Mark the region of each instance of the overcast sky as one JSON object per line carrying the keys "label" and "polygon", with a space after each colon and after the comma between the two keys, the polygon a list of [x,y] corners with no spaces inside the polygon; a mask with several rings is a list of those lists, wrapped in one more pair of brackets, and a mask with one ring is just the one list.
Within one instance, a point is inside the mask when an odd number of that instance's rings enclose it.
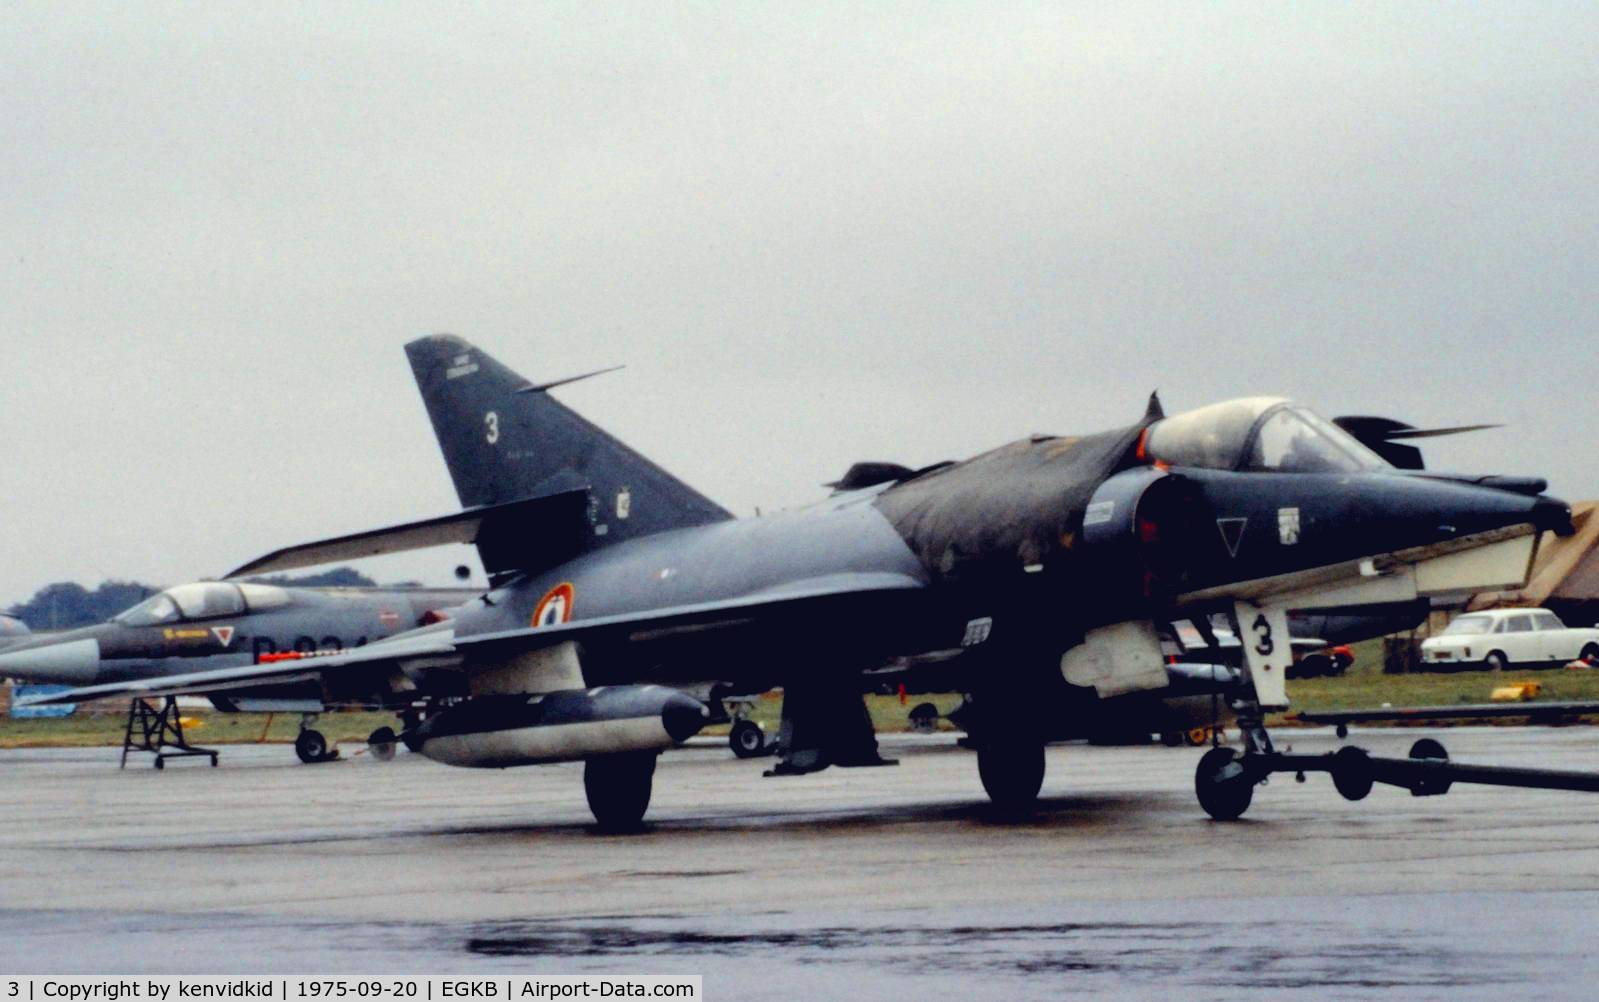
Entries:
{"label": "overcast sky", "polygon": [[[0,7],[0,348],[9,376],[0,383],[0,607],[54,580],[129,578],[167,584],[214,574],[293,542],[445,513],[458,507],[400,347],[419,333],[453,331],[535,379],[626,362],[627,370],[558,391],[563,400],[738,513],[804,503],[859,458],[927,464],[1037,431],[1082,432],[1131,422],[1157,386],[1171,411],[1244,394],[1289,394],[1329,414],[1379,413],[1424,425],[1494,421],[1511,427],[1433,445],[1432,466],[1545,475],[1566,498],[1599,497],[1599,7],[1590,3],[1461,5],[589,4],[75,4],[53,1]],[[380,564],[379,573],[444,580],[463,554],[449,551]]]}

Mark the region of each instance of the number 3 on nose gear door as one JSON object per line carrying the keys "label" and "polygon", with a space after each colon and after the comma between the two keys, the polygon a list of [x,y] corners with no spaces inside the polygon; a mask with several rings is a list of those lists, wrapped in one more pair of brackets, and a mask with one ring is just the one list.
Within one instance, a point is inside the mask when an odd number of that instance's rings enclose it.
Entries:
{"label": "number 3 on nose gear door", "polygon": [[1291,645],[1280,641],[1288,636],[1287,609],[1273,605],[1258,606],[1249,602],[1237,602],[1234,608],[1235,623],[1242,628],[1247,622],[1247,635],[1242,638],[1245,670],[1255,690],[1257,700],[1263,708],[1279,708],[1288,706],[1285,682],[1288,667],[1291,660]]}

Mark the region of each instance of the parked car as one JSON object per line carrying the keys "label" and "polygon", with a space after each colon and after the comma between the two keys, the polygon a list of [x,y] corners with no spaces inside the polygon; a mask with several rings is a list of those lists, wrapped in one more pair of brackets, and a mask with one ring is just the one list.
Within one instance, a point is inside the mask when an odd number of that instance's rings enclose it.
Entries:
{"label": "parked car", "polygon": [[1343,676],[1356,659],[1353,652],[1348,645],[1337,645],[1300,655],[1285,673],[1288,679]]}
{"label": "parked car", "polygon": [[1457,617],[1438,635],[1423,641],[1421,647],[1422,661],[1428,665],[1460,664],[1501,669],[1513,664],[1563,664],[1579,657],[1599,661],[1599,628],[1569,628],[1551,611],[1539,608],[1511,608],[1468,613]]}

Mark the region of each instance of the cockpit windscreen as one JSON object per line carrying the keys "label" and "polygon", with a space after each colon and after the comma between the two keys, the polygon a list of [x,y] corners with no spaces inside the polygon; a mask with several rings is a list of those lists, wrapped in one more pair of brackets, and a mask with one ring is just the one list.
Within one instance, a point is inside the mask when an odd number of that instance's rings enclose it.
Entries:
{"label": "cockpit windscreen", "polygon": [[282,589],[272,585],[249,584],[240,585],[227,582],[198,582],[176,586],[149,598],[115,617],[114,621],[131,626],[144,626],[243,614],[247,609],[256,611],[288,604],[288,594]]}
{"label": "cockpit windscreen", "polygon": [[1340,428],[1306,408],[1280,398],[1248,398],[1218,404],[1166,418],[1152,424],[1147,441],[1148,456],[1171,465],[1210,469],[1308,473],[1345,473],[1389,468],[1384,460]]}

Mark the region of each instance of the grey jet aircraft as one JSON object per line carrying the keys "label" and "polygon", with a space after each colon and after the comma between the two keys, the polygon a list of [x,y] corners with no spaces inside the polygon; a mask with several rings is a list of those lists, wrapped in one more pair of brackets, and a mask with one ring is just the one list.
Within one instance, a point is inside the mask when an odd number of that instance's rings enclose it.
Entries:
{"label": "grey jet aircraft", "polygon": [[[682,689],[718,679],[750,691],[782,685],[784,721],[775,775],[882,763],[860,695],[864,675],[890,665],[943,673],[972,698],[968,724],[984,789],[999,806],[1022,810],[1039,795],[1046,743],[1124,705],[1204,691],[1237,710],[1246,747],[1211,749],[1195,773],[1200,804],[1217,819],[1242,815],[1262,778],[1285,767],[1262,723],[1266,710],[1287,706],[1288,610],[1356,608],[1514,584],[1524,579],[1541,531],[1571,532],[1569,509],[1535,481],[1462,477],[1399,470],[1312,410],[1276,397],[1230,401],[1167,417],[1156,400],[1134,424],[1088,436],[1033,436],[966,460],[913,469],[889,463],[857,463],[825,499],[807,508],[738,519],[552,398],[557,382],[531,383],[459,338],[440,334],[406,348],[463,505],[462,513],[284,549],[237,569],[247,575],[455,541],[478,545],[492,588],[444,620],[353,652],[286,665],[260,665],[95,687],[64,696],[217,693],[291,680],[317,682],[328,700],[369,698],[375,684],[403,685],[429,697],[429,711],[403,738],[427,757],[458,766],[494,767],[582,760],[588,804],[603,829],[635,827],[648,807],[657,753],[693,735],[713,711]],[[1244,641],[1242,669],[1174,674],[1160,656],[1166,623],[1204,621],[1225,614]]]}
{"label": "grey jet aircraft", "polygon": [[[361,588],[288,587],[258,582],[205,581],[174,586],[148,598],[106,622],[60,632],[11,637],[0,651],[0,676],[30,683],[87,686],[156,680],[203,671],[278,664],[360,648],[443,617],[450,608],[481,594],[481,589]],[[310,726],[325,708],[320,685],[304,681],[208,694],[214,706],[225,712],[290,712],[303,714],[295,746],[298,757],[309,764],[333,757],[325,737]],[[413,693],[375,685],[358,704],[396,708],[408,716]],[[391,729],[381,728],[372,741],[381,748],[396,741]]]}
{"label": "grey jet aircraft", "polygon": [[0,614],[0,649],[10,646],[30,637],[34,636],[24,622],[12,616]]}

